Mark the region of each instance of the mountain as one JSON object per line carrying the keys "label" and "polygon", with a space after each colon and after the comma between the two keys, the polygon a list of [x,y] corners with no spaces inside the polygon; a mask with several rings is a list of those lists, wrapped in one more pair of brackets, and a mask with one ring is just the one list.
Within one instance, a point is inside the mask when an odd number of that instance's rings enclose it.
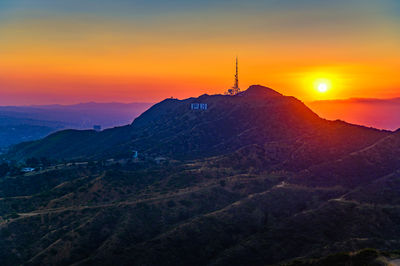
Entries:
{"label": "mountain", "polygon": [[93,125],[99,125],[104,128],[106,128],[123,125],[129,123],[144,111],[152,105],[148,103],[132,103],[128,104],[118,103],[84,103],[75,105],[55,105],[21,106],[0,106],[0,147],[4,147],[26,141],[36,140],[44,137],[60,129],[84,129],[93,128]]}
{"label": "mountain", "polygon": [[397,115],[400,111],[400,98],[384,99],[362,98],[351,98],[353,99],[341,100],[330,100],[316,101],[308,103],[309,107],[321,116],[327,119],[341,119],[348,122],[382,129],[393,130],[400,128],[400,117]]}
{"label": "mountain", "polygon": [[[47,156],[52,159],[66,158],[72,161],[54,163],[35,172],[24,174],[9,174],[0,178],[0,259],[3,265],[266,265],[385,265],[400,258],[400,206],[400,131],[393,132],[353,125],[340,121],[330,121],[320,118],[299,100],[282,95],[271,89],[256,85],[236,96],[208,95],[182,100],[168,99],[155,105],[127,126],[105,130],[101,132],[70,130],[55,133],[39,141],[18,145],[8,156],[21,159],[37,156]],[[140,152],[138,160],[131,160],[132,148]],[[191,110],[191,104],[203,103],[202,109]],[[165,157],[163,162],[153,160],[161,155]]]}
{"label": "mountain", "polygon": [[[190,98],[185,100],[167,99],[155,105],[138,117],[132,124],[99,132],[91,131],[60,131],[40,141],[18,145],[13,152],[15,158],[46,157],[57,159],[81,159],[86,158],[101,159],[129,157],[132,150],[136,150],[144,156],[151,157],[164,156],[172,159],[197,158],[230,154],[242,148],[258,147],[266,152],[266,156],[273,153],[274,158],[283,157],[287,159],[290,153],[294,160],[285,160],[285,164],[290,164],[294,167],[302,167],[341,155],[369,145],[391,133],[348,124],[340,121],[328,121],[320,118],[300,101],[293,97],[284,96],[269,88],[255,85],[240,94],[233,97],[225,95],[203,95],[197,98]],[[208,110],[190,110],[191,103],[204,103],[208,105]],[[307,154],[307,158],[296,159],[295,156],[303,157]],[[304,165],[295,165],[294,161],[300,162]]]}

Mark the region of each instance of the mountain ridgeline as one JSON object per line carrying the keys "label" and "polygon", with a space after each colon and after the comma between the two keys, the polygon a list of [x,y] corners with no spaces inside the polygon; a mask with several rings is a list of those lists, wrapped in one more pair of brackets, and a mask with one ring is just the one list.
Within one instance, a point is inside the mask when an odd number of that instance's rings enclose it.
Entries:
{"label": "mountain ridgeline", "polygon": [[[14,158],[45,157],[57,159],[97,159],[129,157],[133,149],[148,157],[165,156],[172,159],[192,159],[229,154],[243,148],[251,149],[258,148],[265,152],[265,156],[279,164],[285,163],[293,167],[304,167],[310,164],[325,161],[370,145],[390,132],[381,131],[348,124],[340,121],[328,121],[320,118],[296,98],[284,96],[274,90],[254,84],[247,90],[235,96],[217,95],[203,95],[197,98],[190,98],[185,100],[167,99],[155,105],[141,115],[130,125],[105,130],[101,132],[69,130],[57,132],[41,140],[16,146],[12,153]],[[190,108],[192,103],[204,103],[208,106],[207,110],[194,110]],[[284,162],[278,158],[285,158]]]}
{"label": "mountain ridgeline", "polygon": [[[23,161],[32,157],[53,159],[59,162],[31,173],[0,176],[0,260],[3,265],[269,265],[388,265],[400,257],[400,131],[393,132],[322,119],[296,98],[284,96],[269,88],[256,85],[235,96],[219,95],[205,95],[185,100],[167,99],[153,106],[129,125],[99,132],[71,130],[57,132],[41,140],[17,145],[9,152],[8,157]],[[133,150],[140,152],[138,160],[131,160]],[[157,157],[163,157],[164,163],[155,163]]]}

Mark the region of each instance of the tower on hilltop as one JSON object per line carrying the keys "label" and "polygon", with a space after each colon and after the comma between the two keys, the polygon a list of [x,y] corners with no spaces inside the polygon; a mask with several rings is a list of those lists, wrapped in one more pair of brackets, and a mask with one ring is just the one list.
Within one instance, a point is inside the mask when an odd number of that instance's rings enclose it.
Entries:
{"label": "tower on hilltop", "polygon": [[238,57],[236,57],[236,66],[235,79],[234,86],[232,88],[228,89],[226,93],[224,94],[229,95],[237,95],[240,91],[239,85],[238,70]]}

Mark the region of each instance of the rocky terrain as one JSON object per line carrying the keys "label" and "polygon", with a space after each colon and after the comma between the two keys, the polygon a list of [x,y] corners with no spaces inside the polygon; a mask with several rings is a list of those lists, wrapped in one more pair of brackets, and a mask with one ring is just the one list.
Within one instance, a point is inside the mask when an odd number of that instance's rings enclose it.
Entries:
{"label": "rocky terrain", "polygon": [[[168,99],[152,107],[130,125],[101,132],[87,131],[61,131],[41,140],[16,146],[8,156],[21,162],[31,157],[47,157],[55,163],[36,172],[0,177],[0,259],[4,265],[271,265],[337,265],[342,262],[351,265],[384,265],[397,258],[400,247],[400,132],[383,131],[320,118],[296,98],[284,96],[263,86],[253,86],[238,96],[206,95],[185,100]],[[190,110],[190,103],[208,103],[208,110]],[[132,160],[132,150],[139,151],[139,158]]]}

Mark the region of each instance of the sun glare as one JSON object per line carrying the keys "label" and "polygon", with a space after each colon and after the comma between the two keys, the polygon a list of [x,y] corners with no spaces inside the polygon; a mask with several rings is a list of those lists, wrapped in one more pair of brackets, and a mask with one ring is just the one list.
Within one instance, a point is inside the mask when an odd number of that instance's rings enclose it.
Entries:
{"label": "sun glare", "polygon": [[330,79],[322,78],[318,78],[314,80],[314,88],[315,88],[317,92],[322,94],[326,93],[330,90],[332,83]]}
{"label": "sun glare", "polygon": [[328,85],[325,83],[320,83],[318,86],[318,91],[321,93],[325,93],[328,89]]}

